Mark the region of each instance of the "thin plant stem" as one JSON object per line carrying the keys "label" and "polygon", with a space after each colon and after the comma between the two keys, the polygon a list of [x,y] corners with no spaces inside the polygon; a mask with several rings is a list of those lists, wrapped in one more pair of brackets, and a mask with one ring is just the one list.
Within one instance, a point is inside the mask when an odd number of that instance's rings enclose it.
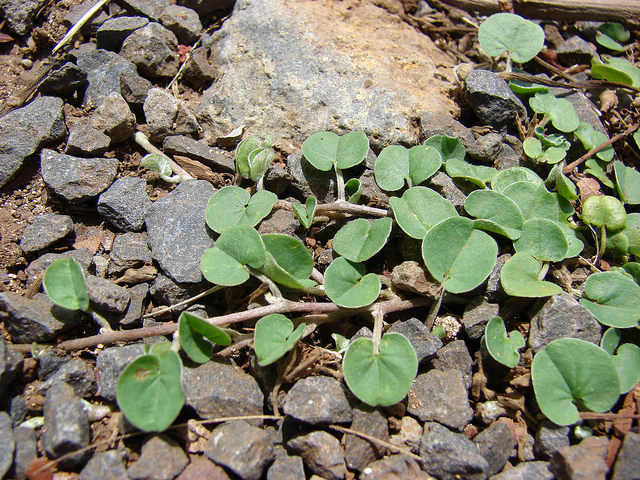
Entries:
{"label": "thin plant stem", "polygon": [[67,33],[53,49],[51,54],[54,54],[61,48],[69,42],[75,35],[98,10],[106,5],[110,0],[99,0],[96,4],[87,11],[78,21],[75,25],[73,25]]}
{"label": "thin plant stem", "polygon": [[432,304],[427,317],[425,321],[425,325],[430,332],[433,329],[434,323],[440,309],[441,304],[445,293],[444,287],[441,287],[440,293],[438,297]]}
{"label": "thin plant stem", "polygon": [[178,303],[173,305],[162,308],[144,315],[142,318],[150,318],[158,316],[168,312],[170,312],[183,306],[188,305],[198,300],[216,292],[221,290],[227,287],[220,285],[216,285],[210,288],[203,292]]}
{"label": "thin plant stem", "polygon": [[539,280],[543,280],[545,277],[548,271],[549,267],[549,263],[544,262],[542,265],[541,269],[537,276],[538,281]]}
{"label": "thin plant stem", "polygon": [[374,326],[372,335],[373,347],[373,355],[375,356],[379,355],[379,344],[381,340],[383,323],[383,314],[378,310],[373,310],[372,314],[374,321]]}
{"label": "thin plant stem", "polygon": [[338,201],[342,202],[346,202],[345,187],[344,180],[341,169],[334,163],[334,168],[336,175],[336,179],[337,191]]}
{"label": "thin plant stem", "polygon": [[181,181],[189,180],[194,178],[173,160],[156,147],[152,145],[146,136],[141,132],[139,131],[134,134],[134,140],[144,149],[149,153],[161,155],[163,157],[168,161],[171,167],[173,172],[178,176]]}

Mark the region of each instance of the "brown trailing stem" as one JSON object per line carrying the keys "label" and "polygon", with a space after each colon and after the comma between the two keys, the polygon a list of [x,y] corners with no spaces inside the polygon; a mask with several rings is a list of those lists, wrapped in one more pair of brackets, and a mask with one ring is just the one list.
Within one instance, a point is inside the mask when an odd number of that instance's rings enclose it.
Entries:
{"label": "brown trailing stem", "polygon": [[626,130],[616,135],[602,144],[594,148],[576,160],[565,167],[562,172],[566,175],[570,173],[577,167],[585,161],[602,150],[606,148],[622,138],[626,137],[635,131],[640,127],[640,123],[635,123],[637,124],[632,125]]}
{"label": "brown trailing stem", "polygon": [[[344,309],[330,302],[297,302],[286,300],[280,300],[270,305],[240,312],[214,317],[207,319],[210,324],[217,326],[224,326],[245,321],[254,320],[273,313],[328,313],[342,311],[355,315],[362,314],[370,314],[377,309],[384,315],[394,312],[423,307],[429,304],[432,300],[428,298],[420,297],[407,300],[396,299],[377,303],[364,307],[353,309]],[[58,344],[57,348],[65,350],[79,350],[96,346],[137,340],[153,336],[172,334],[177,328],[177,323],[168,323],[163,325],[120,331],[114,331],[83,338],[65,341]],[[16,345],[18,351],[30,351],[32,345]]]}

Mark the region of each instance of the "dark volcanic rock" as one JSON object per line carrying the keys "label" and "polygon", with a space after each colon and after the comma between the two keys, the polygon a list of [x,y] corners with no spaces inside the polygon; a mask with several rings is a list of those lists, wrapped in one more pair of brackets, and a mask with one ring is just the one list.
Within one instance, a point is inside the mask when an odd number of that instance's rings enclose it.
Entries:
{"label": "dark volcanic rock", "polygon": [[66,133],[66,127],[64,121],[63,102],[60,98],[44,96],[37,99],[25,106],[0,117],[0,187],[4,186],[20,168],[27,157],[33,154],[42,146],[62,139]]}
{"label": "dark volcanic rock", "polygon": [[302,458],[298,456],[284,456],[276,459],[267,472],[267,480],[297,480],[305,478],[304,466]]}
{"label": "dark volcanic rock", "polygon": [[185,367],[183,371],[183,384],[187,405],[193,408],[201,418],[212,418],[245,415],[263,415],[264,396],[255,379],[234,365],[215,361],[211,361],[195,368]]}
{"label": "dark volcanic rock", "polygon": [[434,368],[442,370],[454,369],[459,370],[462,374],[465,385],[469,388],[471,387],[472,371],[472,360],[468,349],[464,341],[460,340],[456,340],[449,343],[437,351],[430,363]]}
{"label": "dark volcanic rock", "polygon": [[14,462],[14,468],[17,478],[21,479],[25,478],[25,473],[31,463],[37,456],[36,433],[35,429],[27,427],[17,426],[14,430],[15,447]]}
{"label": "dark volcanic rock", "polygon": [[118,379],[123,370],[136,358],[144,354],[144,348],[142,344],[133,344],[120,347],[111,347],[104,350],[99,353],[96,359],[96,368],[98,380],[98,390],[97,394],[108,401],[115,402],[116,398],[116,387]]}
{"label": "dark volcanic rock", "polygon": [[571,429],[566,426],[559,426],[546,419],[538,423],[535,439],[534,448],[537,458],[548,460],[552,458],[555,453],[563,447],[570,445],[569,434]]}
{"label": "dark volcanic rock", "polygon": [[285,414],[302,421],[313,424],[347,423],[352,420],[352,411],[341,383],[332,377],[320,376],[313,376],[297,381],[287,394],[283,409]]}
{"label": "dark volcanic rock", "polygon": [[26,253],[31,253],[45,248],[63,239],[73,232],[73,222],[70,216],[55,214],[43,214],[35,217],[32,224],[26,227],[23,233],[20,243],[21,250]]}
{"label": "dark volcanic rock", "polygon": [[202,29],[202,25],[198,14],[192,9],[177,5],[168,5],[161,13],[160,21],[164,26],[175,34],[179,42],[186,45],[192,45],[199,37]]}
{"label": "dark volcanic rock", "polygon": [[171,4],[171,0],[123,0],[124,5],[130,9],[155,21],[159,20],[161,14],[164,8]]}
{"label": "dark volcanic rock", "polygon": [[393,455],[374,462],[364,469],[360,478],[363,480],[404,480],[408,479],[417,480],[432,480],[433,478],[426,472],[420,469],[420,467],[414,460],[407,456],[403,455]]}
{"label": "dark volcanic rock", "polygon": [[210,147],[202,141],[198,141],[186,136],[178,135],[172,135],[165,138],[163,144],[163,150],[170,155],[179,155],[188,157],[197,160],[210,167],[216,172],[231,173],[235,173],[235,162],[233,157],[223,150]]}
{"label": "dark volcanic rock", "polygon": [[96,36],[98,48],[117,52],[120,48],[125,38],[137,29],[143,27],[149,23],[148,19],[144,17],[134,16],[120,16],[108,20],[103,23],[97,31]]}
{"label": "dark volcanic rock", "polygon": [[13,462],[13,459],[15,447],[15,441],[10,416],[5,412],[0,412],[0,478],[4,478],[5,474],[7,473]]}
{"label": "dark volcanic rock", "polygon": [[119,273],[129,268],[135,268],[152,262],[151,252],[148,246],[146,233],[140,233],[128,232],[128,233],[117,235],[114,240],[110,254],[111,261],[109,268],[109,273]]}
{"label": "dark volcanic rock", "polygon": [[220,425],[213,430],[206,447],[205,453],[211,460],[226,467],[243,479],[250,480],[260,480],[267,465],[274,457],[273,443],[269,434],[264,430],[251,425],[244,421],[235,421]]}
{"label": "dark volcanic rock", "polygon": [[69,136],[67,142],[65,153],[72,155],[91,156],[101,155],[106,152],[110,145],[111,141],[110,137],[86,123],[82,122],[78,122],[71,127]]}
{"label": "dark volcanic rock", "polygon": [[30,263],[26,270],[28,285],[31,285],[41,275],[45,272],[46,268],[59,258],[65,258],[69,256],[78,261],[85,275],[88,274],[88,269],[92,263],[93,257],[91,251],[85,248],[77,250],[73,250],[58,254],[56,253],[46,253]]}
{"label": "dark volcanic rock", "polygon": [[346,468],[340,444],[337,438],[324,431],[314,431],[308,434],[297,436],[287,442],[287,447],[297,453],[302,457],[304,462],[311,472],[328,480],[339,480],[343,479],[346,473]]}
{"label": "dark volcanic rock", "polygon": [[215,193],[215,189],[209,182],[198,180],[181,182],[177,188],[161,199],[153,203],[147,210],[145,217],[149,242],[153,257],[157,261],[164,272],[178,283],[199,283],[202,279],[200,264],[201,255],[214,244],[205,225],[204,213],[210,197]]}
{"label": "dark volcanic rock", "polygon": [[78,480],[93,480],[97,479],[108,480],[129,480],[125,463],[126,452],[122,450],[117,451],[113,450],[103,452],[95,453],[82,470],[78,476]]}
{"label": "dark volcanic rock", "polygon": [[[346,464],[349,469],[361,471],[369,464],[374,461],[385,453],[385,448],[373,444],[368,441],[354,435],[347,435],[344,440],[344,455]],[[375,409],[367,406],[362,406],[353,410],[353,421],[350,428],[387,442],[389,441],[388,423],[387,419],[379,409]]]}
{"label": "dark volcanic rock", "polygon": [[605,480],[608,469],[605,460],[607,454],[608,440],[606,436],[592,436],[585,439],[576,445],[562,447],[553,457],[551,460],[550,470],[555,474],[557,478],[575,480]]}
{"label": "dark volcanic rock", "polygon": [[116,175],[118,163],[117,159],[107,158],[81,158],[59,153],[48,149],[43,149],[41,153],[41,166],[43,179],[48,186],[67,201],[84,201],[94,198],[109,187]]}
{"label": "dark volcanic rock", "polygon": [[78,397],[87,398],[95,393],[97,386],[96,378],[93,369],[86,363],[80,359],[76,358],[66,362],[49,377],[46,382],[41,385],[39,390],[43,392],[49,389],[53,384],[63,382],[71,386]]}
{"label": "dark volcanic rock", "polygon": [[183,471],[175,480],[200,480],[204,479],[211,480],[231,480],[224,469],[212,462],[207,458],[203,456],[191,456],[189,465]]}
{"label": "dark volcanic rock", "polygon": [[134,133],[136,126],[136,120],[127,103],[119,93],[113,92],[107,96],[93,113],[91,119],[91,126],[111,137],[111,143],[120,143],[128,139]]}
{"label": "dark volcanic rock", "polygon": [[38,86],[38,90],[44,95],[49,95],[61,97],[71,96],[74,92],[82,87],[86,84],[86,72],[83,71],[72,62],[65,62],[60,68],[50,71]]}
{"label": "dark volcanic rock", "polygon": [[123,231],[138,231],[142,229],[144,225],[144,219],[147,209],[152,205],[146,192],[147,183],[145,179],[134,177],[124,177],[117,180],[103,193],[99,196],[97,208],[98,212],[113,225]]}
{"label": "dark volcanic rock", "polygon": [[442,341],[430,333],[423,322],[414,317],[408,320],[395,322],[388,331],[402,334],[407,338],[415,350],[419,363],[435,354],[442,346]]}
{"label": "dark volcanic rock", "polygon": [[126,289],[104,278],[89,275],[85,279],[89,297],[92,308],[101,311],[116,313],[124,313],[128,306],[130,299],[130,295]]}
{"label": "dark volcanic rock", "polygon": [[0,0],[0,12],[7,23],[8,27],[19,36],[24,36],[29,33],[33,24],[34,18],[38,11],[46,4],[46,0]]}
{"label": "dark volcanic rock", "polygon": [[144,442],[139,459],[127,469],[127,474],[131,480],[172,480],[184,470],[188,463],[188,458],[178,443],[174,440],[165,435],[159,434],[151,437]]}
{"label": "dark volcanic rock", "polygon": [[505,80],[494,73],[486,70],[473,70],[465,79],[467,97],[474,111],[482,122],[500,129],[508,128],[514,125],[517,117],[523,120],[528,118],[525,106],[509,87]]}
{"label": "dark volcanic rock", "polygon": [[516,444],[516,440],[505,422],[498,421],[474,437],[473,441],[478,447],[481,455],[487,460],[489,467],[486,473],[492,475],[500,471],[505,465],[511,453],[511,451]]}
{"label": "dark volcanic rock", "polygon": [[136,30],[125,39],[121,50],[120,55],[134,63],[142,74],[150,78],[165,77],[171,77],[176,74],[180,65],[177,52],[178,44],[177,38],[172,32],[156,22],[152,22]]}
{"label": "dark volcanic rock", "polygon": [[5,390],[14,379],[19,370],[19,369],[22,364],[23,358],[20,353],[12,349],[2,341],[0,341],[0,395],[3,395]]}
{"label": "dark volcanic rock", "polygon": [[527,461],[519,464],[513,468],[492,476],[490,480],[553,480],[556,478],[549,469],[549,463],[542,461]]}
{"label": "dark volcanic rock", "polygon": [[616,460],[613,473],[612,480],[629,480],[635,477],[637,477],[640,471],[640,455],[637,454],[640,452],[640,434],[629,430],[625,436],[623,443]]}

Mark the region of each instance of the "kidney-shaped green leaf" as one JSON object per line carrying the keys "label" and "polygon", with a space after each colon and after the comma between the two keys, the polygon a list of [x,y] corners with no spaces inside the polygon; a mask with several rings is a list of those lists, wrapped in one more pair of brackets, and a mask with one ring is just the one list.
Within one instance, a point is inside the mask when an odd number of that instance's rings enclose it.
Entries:
{"label": "kidney-shaped green leaf", "polygon": [[542,261],[560,261],[566,257],[569,251],[569,245],[566,237],[562,229],[554,222],[545,218],[533,218],[524,222],[521,234],[519,238],[513,242],[514,248],[517,252],[525,252],[530,254]]}
{"label": "kidney-shaped green leaf", "polygon": [[620,378],[620,393],[623,394],[628,392],[633,388],[634,388],[640,379],[640,347],[630,343],[625,343],[618,348],[616,354],[612,357]]}
{"label": "kidney-shaped green leaf", "polygon": [[405,233],[410,236],[417,239],[422,239],[426,233],[432,226],[449,217],[458,216],[457,212],[452,204],[438,193],[431,189],[426,187],[418,186],[406,190],[401,198],[395,197],[390,197],[390,202],[396,221]]}
{"label": "kidney-shaped green leaf", "polygon": [[378,297],[380,290],[380,281],[376,275],[372,273],[366,274],[365,266],[361,263],[354,263],[349,261],[343,257],[337,257],[329,266],[325,271],[324,284],[327,296],[337,305],[347,308],[356,308],[365,306],[374,302]]}
{"label": "kidney-shaped green leaf", "polygon": [[304,333],[306,325],[302,322],[294,331],[294,325],[288,318],[281,314],[271,314],[261,318],[256,324],[254,336],[254,346],[259,366],[266,366],[272,364],[293,348]]}
{"label": "kidney-shaped green leaf", "polygon": [[445,168],[448,175],[453,178],[462,178],[474,184],[483,188],[490,182],[497,171],[495,168],[491,167],[476,165],[466,162],[467,161],[452,158],[445,163]]}
{"label": "kidney-shaped green leaf", "polygon": [[557,285],[550,282],[539,280],[538,275],[541,269],[540,263],[528,253],[523,253],[519,252],[509,259],[504,265],[501,270],[501,284],[505,292],[509,295],[519,297],[542,297],[560,294],[563,290]]}
{"label": "kidney-shaped green leaf", "polygon": [[423,145],[433,147],[438,151],[441,157],[441,162],[446,164],[449,160],[454,158],[463,161],[466,155],[466,150],[460,139],[454,137],[450,137],[446,135],[433,135],[424,142]]}
{"label": "kidney-shaped green leaf", "polygon": [[45,271],[42,282],[46,293],[54,303],[66,309],[87,311],[89,308],[89,299],[84,277],[80,264],[70,256],[53,261]]}
{"label": "kidney-shaped green leaf", "polygon": [[351,221],[339,230],[336,234],[333,240],[333,249],[340,255],[353,262],[362,262],[370,258],[382,249],[386,243],[391,231],[393,220],[389,217],[377,219],[371,223],[362,218]]}
{"label": "kidney-shaped green leaf", "polygon": [[485,331],[485,342],[490,355],[498,362],[508,367],[513,368],[518,364],[520,357],[518,350],[522,349],[525,345],[525,339],[519,331],[512,331],[508,336],[503,320],[496,316],[487,323]]}
{"label": "kidney-shaped green leaf", "polygon": [[358,164],[363,161],[367,154],[369,149],[369,141],[363,131],[356,131],[340,136],[331,132],[319,132],[313,135],[303,142],[302,151],[305,158],[316,168],[322,171],[328,171],[335,165],[341,169],[349,168]]}
{"label": "kidney-shaped green leaf", "polygon": [[484,232],[474,228],[474,221],[464,217],[452,217],[441,222],[430,229],[424,238],[422,246],[422,254],[426,267],[434,278],[443,284],[444,288],[451,293],[459,293],[469,291],[482,283],[491,273],[497,257],[497,245],[494,239]]}
{"label": "kidney-shaped green leaf", "polygon": [[437,172],[442,164],[441,156],[438,150],[432,146],[426,145],[421,146],[419,145],[412,147],[409,151],[410,177],[413,185],[417,185],[423,182]]}
{"label": "kidney-shaped green leaf", "polygon": [[584,201],[582,211],[582,217],[585,222],[598,227],[604,225],[611,230],[617,230],[625,227],[627,219],[627,215],[623,205],[617,198],[610,196],[600,196],[594,195],[589,197]]}
{"label": "kidney-shaped green leaf", "polygon": [[230,345],[231,339],[228,334],[219,328],[188,312],[182,312],[179,317],[178,328],[180,344],[182,348],[192,361],[199,363],[204,363],[210,360],[213,350],[212,342],[219,345],[225,346]]}
{"label": "kidney-shaped green leaf", "polygon": [[584,296],[579,302],[592,313],[600,323],[611,327],[628,328],[636,326],[640,316],[640,287],[632,280],[618,273],[612,272],[603,272],[590,275],[584,285]]}
{"label": "kidney-shaped green leaf", "polygon": [[182,385],[182,363],[177,353],[170,349],[156,350],[154,354],[140,356],[127,366],[120,376],[117,385],[116,392],[117,404],[130,423],[144,431],[163,431],[171,425],[180,412],[185,401]]}
{"label": "kidney-shaped green leaf", "polygon": [[[595,130],[591,124],[582,122],[574,132],[581,142],[585,150],[588,151],[606,142],[609,138],[605,133]],[[596,154],[597,157],[606,162],[612,161],[614,155],[614,151],[612,146],[608,146]]]}
{"label": "kidney-shaped green leaf", "polygon": [[378,355],[374,354],[373,343],[371,339],[361,337],[352,342],[344,355],[343,364],[344,378],[351,391],[363,402],[372,406],[389,406],[400,402],[407,394],[416,375],[418,363],[416,354],[410,342],[402,335],[398,333],[389,333],[382,336],[379,346]]}
{"label": "kidney-shaped green leaf", "polygon": [[404,186],[405,179],[409,177],[409,150],[400,145],[392,145],[384,148],[377,157],[374,167],[374,174],[377,185],[383,190],[390,191],[394,191],[398,190]]}
{"label": "kidney-shaped green leaf", "polygon": [[478,39],[483,50],[491,56],[500,56],[506,51],[512,56],[513,60],[519,63],[527,62],[537,55],[543,47],[544,33],[541,27],[532,22],[512,13],[497,13],[487,18],[480,26],[478,32]]}
{"label": "kidney-shaped green leaf", "polygon": [[215,243],[213,248],[206,250],[201,259],[201,269],[204,276],[210,282],[226,286],[232,286],[244,283],[249,277],[249,272],[246,266],[257,269],[261,268],[265,262],[265,247],[260,236],[255,229],[245,225],[239,225],[226,228]]}
{"label": "kidney-shaped green leaf", "polygon": [[263,234],[261,237],[266,250],[265,262],[262,271],[266,275],[272,280],[287,287],[299,290],[310,288],[316,284],[309,277],[313,269],[313,259],[311,254],[300,240],[287,235],[279,234]]}
{"label": "kidney-shaped green leaf", "polygon": [[531,108],[537,113],[546,115],[551,121],[554,127],[558,130],[564,132],[573,132],[579,127],[580,123],[578,115],[573,106],[567,99],[559,98],[550,93],[536,93],[529,101]]}
{"label": "kidney-shaped green leaf", "polygon": [[467,198],[464,205],[465,210],[472,216],[478,219],[475,223],[475,226],[480,229],[490,231],[507,237],[512,240],[516,239],[520,236],[523,224],[522,213],[516,203],[508,197],[500,193],[489,190],[478,190],[471,192]]}
{"label": "kidney-shaped green leaf", "polygon": [[553,341],[535,355],[531,369],[532,381],[537,402],[543,414],[558,425],[569,425],[580,421],[575,402],[592,411],[603,412],[611,408],[618,399],[620,392],[620,381],[612,359],[607,352],[592,343],[573,338],[562,338]]}
{"label": "kidney-shaped green leaf", "polygon": [[256,225],[271,212],[273,206],[277,200],[277,196],[271,192],[264,190],[257,191],[252,197],[246,190],[236,186],[226,186],[217,191],[209,200],[205,213],[205,218],[208,226],[217,233],[222,233],[223,230],[231,226],[240,225],[247,225],[251,227]]}

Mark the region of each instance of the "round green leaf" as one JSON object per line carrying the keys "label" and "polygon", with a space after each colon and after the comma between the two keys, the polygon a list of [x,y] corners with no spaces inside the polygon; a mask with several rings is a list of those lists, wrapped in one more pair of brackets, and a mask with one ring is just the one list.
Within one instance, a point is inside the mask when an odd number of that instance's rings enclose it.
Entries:
{"label": "round green leaf", "polygon": [[614,168],[616,180],[616,185],[618,193],[622,201],[628,204],[633,205],[640,204],[640,173],[635,169],[625,166],[621,161],[616,161],[614,164]]}
{"label": "round green leaf", "polygon": [[621,340],[622,334],[621,330],[616,328],[608,328],[604,333],[601,338],[600,345],[601,348],[611,355],[613,355],[619,344]]}
{"label": "round green leaf", "polygon": [[294,325],[288,318],[281,314],[271,314],[261,318],[256,324],[254,336],[254,346],[259,365],[263,367],[272,364],[293,348],[304,333],[306,325],[302,322],[294,331]]}
{"label": "round green leaf", "polygon": [[544,39],[544,32],[540,26],[515,14],[507,13],[498,13],[491,16],[480,25],[478,32],[478,39],[483,50],[491,56],[499,56],[506,52],[511,55],[514,61],[520,63],[527,62],[537,55],[543,47]]}
{"label": "round green leaf", "polygon": [[501,270],[500,277],[501,284],[505,292],[509,295],[519,297],[526,297],[530,298],[551,296],[562,293],[562,289],[556,284],[538,279],[541,267],[537,260],[527,253],[516,253],[506,262]]}
{"label": "round green leaf", "polygon": [[116,391],[117,403],[120,409],[132,425],[144,431],[163,431],[171,425],[180,412],[185,401],[181,380],[182,370],[182,364],[177,353],[169,349],[162,351],[158,351],[154,354],[140,356],[127,366],[119,378]]}
{"label": "round green leaf", "polygon": [[524,222],[521,234],[519,238],[513,242],[514,249],[518,252],[525,252],[531,254],[539,260],[556,262],[566,258],[569,250],[569,245],[565,236],[561,228],[553,221],[543,218],[533,218]]}
{"label": "round green leaf", "polygon": [[545,218],[554,221],[564,220],[569,215],[563,216],[562,208],[564,208],[560,203],[559,196],[548,192],[543,184],[538,184],[525,181],[512,183],[501,192],[514,201],[518,205],[524,221],[534,218]]}
{"label": "round green leaf", "polygon": [[84,277],[80,264],[70,256],[53,261],[45,271],[42,282],[46,293],[52,301],[59,306],[71,310],[77,310],[88,311],[89,307],[89,299]]}
{"label": "round green leaf", "polygon": [[543,414],[558,425],[569,425],[580,421],[575,402],[592,411],[601,412],[609,410],[617,401],[620,391],[620,381],[612,359],[609,354],[594,344],[574,338],[562,338],[553,341],[535,355],[531,369],[532,381],[537,402]]}
{"label": "round green leaf", "polygon": [[304,141],[302,145],[302,151],[305,158],[317,169],[323,171],[327,171],[331,170],[336,159],[336,154],[338,147],[339,136],[331,132],[318,132]]}
{"label": "round green leaf", "polygon": [[237,225],[247,225],[251,227],[256,225],[271,212],[273,206],[277,200],[277,196],[271,192],[264,190],[257,191],[252,197],[246,190],[236,186],[226,186],[217,191],[209,200],[205,213],[205,218],[208,226],[217,233],[221,233],[226,228]]}
{"label": "round green leaf", "polygon": [[489,190],[475,190],[467,198],[464,205],[465,210],[472,216],[478,219],[475,223],[475,227],[503,235],[513,240],[520,236],[523,224],[522,214],[516,203],[508,197],[500,193]]}
{"label": "round green leaf", "polygon": [[420,145],[409,148],[409,165],[410,177],[414,185],[417,185],[423,182],[437,172],[442,164],[441,155],[437,149],[428,145],[418,146]]}
{"label": "round green leaf", "polygon": [[386,243],[392,228],[393,220],[389,217],[377,219],[371,223],[362,218],[351,221],[339,230],[336,234],[333,240],[333,249],[340,255],[353,262],[362,262],[367,260],[380,251]]}
{"label": "round green leaf", "polygon": [[640,379],[640,347],[630,343],[625,343],[618,348],[616,355],[613,356],[613,361],[620,378],[620,393],[623,394],[629,392],[637,384]]}
{"label": "round green leaf", "polygon": [[537,93],[535,96],[530,98],[529,102],[532,109],[537,113],[547,115],[555,128],[563,132],[572,132],[578,128],[580,123],[577,113],[571,103],[567,100],[563,98],[558,98],[549,93]]}
{"label": "round green leaf", "polygon": [[422,254],[426,267],[434,278],[443,284],[444,288],[451,293],[459,293],[469,291],[482,283],[491,273],[497,257],[497,244],[488,234],[474,228],[474,222],[468,218],[460,217],[453,217],[442,221],[429,230],[424,238],[422,246]]}
{"label": "round green leaf", "polygon": [[540,161],[552,165],[557,164],[565,158],[567,153],[566,149],[558,147],[548,147],[543,153],[539,160]]}
{"label": "round green leaf", "polygon": [[390,191],[394,191],[398,190],[404,186],[405,179],[409,177],[410,168],[409,159],[409,152],[405,147],[398,145],[392,145],[384,148],[380,153],[376,160],[374,167],[374,174],[376,182],[382,190]]}
{"label": "round green leaf", "polygon": [[600,32],[598,32],[595,39],[598,44],[610,50],[618,52],[624,51],[624,46],[619,43],[612,38],[610,36]]}
{"label": "round green leaf", "polygon": [[347,169],[359,164],[365,159],[369,149],[369,141],[364,132],[362,131],[354,131],[339,137],[337,152],[336,164],[339,169]]}
{"label": "round green leaf", "polygon": [[485,342],[490,355],[498,362],[508,367],[513,368],[518,364],[520,357],[518,350],[522,349],[525,345],[525,339],[519,331],[513,331],[508,336],[503,320],[496,316],[487,323],[485,331]]}
{"label": "round green leaf", "polygon": [[316,285],[309,277],[313,269],[313,259],[311,254],[300,240],[287,235],[279,234],[263,234],[261,237],[266,250],[266,258],[263,270],[264,274],[277,283],[293,289],[303,290]]}
{"label": "round green leaf", "polygon": [[179,318],[179,323],[178,327],[180,343],[182,348],[192,361],[199,363],[204,363],[210,360],[213,352],[213,347],[210,342],[224,346],[230,345],[231,339],[228,334],[219,328],[188,312],[182,312]]}
{"label": "round green leaf", "polygon": [[425,141],[422,145],[433,147],[439,152],[441,158],[441,162],[446,164],[451,159],[456,159],[462,161],[465,159],[466,154],[466,150],[460,139],[454,137],[450,137],[446,135],[434,135]]}
{"label": "round green leaf", "polygon": [[617,198],[610,196],[598,196],[594,195],[586,199],[582,207],[582,217],[584,221],[597,227],[605,226],[611,230],[616,230],[624,228],[627,219],[627,215],[623,205]]}
{"label": "round green leaf", "polygon": [[613,182],[608,178],[606,173],[604,170],[604,162],[593,158],[591,158],[585,162],[586,169],[585,167],[584,173],[592,176],[596,178],[604,185],[610,188],[614,188]]}
{"label": "round green leaf", "polygon": [[620,274],[613,272],[594,273],[588,277],[584,285],[584,296],[579,302],[592,313],[600,323],[611,327],[622,328],[635,327],[640,317],[640,287],[632,280]]}
{"label": "round green leaf", "polygon": [[389,406],[397,403],[404,399],[408,392],[416,375],[418,363],[416,354],[411,344],[403,335],[396,333],[389,333],[382,336],[379,346],[378,355],[374,354],[372,339],[361,337],[352,342],[344,355],[343,364],[344,378],[351,391],[363,402],[371,406]]}
{"label": "round green leaf", "polygon": [[536,159],[542,156],[543,151],[541,141],[533,137],[529,137],[524,140],[523,145],[524,152],[529,158]]}
{"label": "round green leaf", "polygon": [[446,161],[445,168],[448,175],[453,178],[462,178],[480,187],[484,188],[486,183],[490,183],[497,170],[492,167],[474,165],[463,160],[453,158]]}
{"label": "round green leaf", "polygon": [[265,247],[259,234],[252,227],[241,225],[226,228],[215,243],[213,248],[206,250],[201,259],[201,269],[204,276],[210,282],[226,286],[232,286],[242,284],[249,278],[249,272],[246,266],[259,269],[265,264]]}
{"label": "round green leaf", "polygon": [[449,201],[433,190],[426,187],[417,186],[409,189],[405,191],[401,198],[395,197],[390,197],[390,202],[396,221],[405,233],[410,236],[417,239],[422,239],[428,230],[437,223],[449,217],[458,216],[454,206]]}
{"label": "round green leaf", "polygon": [[533,171],[525,167],[511,167],[504,170],[499,170],[494,176],[491,181],[491,187],[493,191],[502,193],[512,184],[518,182],[526,182],[539,185],[543,185],[543,180]]}
{"label": "round green leaf", "polygon": [[353,263],[342,257],[337,257],[329,266],[325,272],[324,284],[327,296],[337,305],[347,308],[359,308],[373,303],[378,297],[380,290],[380,281],[376,275],[372,273],[366,274],[365,266],[360,263]]}

